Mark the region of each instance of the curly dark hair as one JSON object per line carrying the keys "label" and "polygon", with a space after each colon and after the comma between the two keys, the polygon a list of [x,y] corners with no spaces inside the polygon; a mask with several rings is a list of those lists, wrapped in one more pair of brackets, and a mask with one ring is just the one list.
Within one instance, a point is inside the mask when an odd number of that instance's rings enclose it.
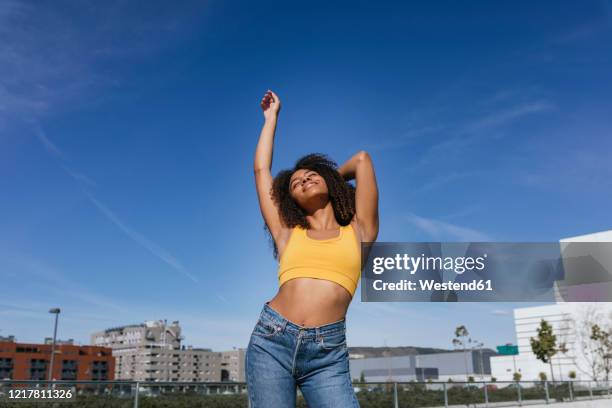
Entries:
{"label": "curly dark hair", "polygon": [[[305,212],[294,200],[290,195],[289,182],[293,173],[300,169],[312,170],[317,172],[326,182],[336,221],[342,226],[349,225],[355,213],[355,187],[340,175],[337,164],[326,155],[321,153],[312,153],[299,158],[293,168],[280,171],[274,179],[271,194],[280,216],[281,220],[285,226],[292,228],[298,225],[306,229],[310,228]],[[278,260],[278,249],[267,225],[263,224],[274,252],[274,258]]]}

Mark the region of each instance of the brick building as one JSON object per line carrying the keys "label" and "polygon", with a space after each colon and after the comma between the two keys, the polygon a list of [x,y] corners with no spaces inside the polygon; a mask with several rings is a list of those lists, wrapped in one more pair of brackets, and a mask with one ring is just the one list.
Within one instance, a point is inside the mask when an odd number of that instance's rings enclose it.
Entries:
{"label": "brick building", "polygon": [[[71,341],[60,341],[56,343],[52,378],[56,380],[114,380],[115,364],[111,349],[106,347],[73,345]],[[9,337],[0,337],[0,379],[25,380],[47,380],[49,372],[52,346],[49,341],[43,344],[17,343],[13,335]]]}

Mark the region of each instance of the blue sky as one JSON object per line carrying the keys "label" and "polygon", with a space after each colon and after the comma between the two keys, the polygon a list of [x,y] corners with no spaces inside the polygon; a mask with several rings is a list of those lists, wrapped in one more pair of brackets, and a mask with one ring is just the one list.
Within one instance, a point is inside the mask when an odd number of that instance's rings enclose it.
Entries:
{"label": "blue sky", "polygon": [[[558,2],[397,2],[263,2],[157,2],[144,7],[130,2],[56,2],[44,4],[7,0],[0,7],[0,335],[14,334],[19,341],[38,342],[53,332],[49,307],[62,307],[58,336],[87,344],[91,332],[114,326],[162,318],[181,321],[186,343],[220,350],[245,346],[263,302],[277,292],[276,266],[264,233],[252,176],[252,159],[263,119],[258,102],[269,87],[283,100],[272,172],[291,166],[301,154],[324,151],[339,163],[365,148],[374,160],[380,191],[380,241],[548,241],[612,228],[612,97],[612,3],[608,1]],[[489,347],[515,340],[511,309],[528,304],[476,304],[360,303],[358,292],[348,314],[349,345],[405,345],[450,347],[454,328],[461,323]]]}

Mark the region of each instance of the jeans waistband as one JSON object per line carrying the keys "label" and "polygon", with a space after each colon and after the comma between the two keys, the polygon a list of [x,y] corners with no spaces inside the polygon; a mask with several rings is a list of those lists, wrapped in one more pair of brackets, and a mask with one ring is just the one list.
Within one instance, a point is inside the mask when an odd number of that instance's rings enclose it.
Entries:
{"label": "jeans waistband", "polygon": [[330,334],[345,331],[346,327],[346,319],[344,318],[338,321],[315,327],[304,327],[288,320],[275,310],[268,305],[267,301],[264,305],[260,315],[260,319],[268,319],[275,323],[285,331],[297,334],[302,332],[302,337],[318,337],[320,335]]}

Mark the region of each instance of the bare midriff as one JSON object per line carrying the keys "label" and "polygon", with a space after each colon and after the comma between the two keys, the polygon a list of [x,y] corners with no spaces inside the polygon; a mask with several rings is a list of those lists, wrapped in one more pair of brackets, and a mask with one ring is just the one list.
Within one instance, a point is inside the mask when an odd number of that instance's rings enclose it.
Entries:
{"label": "bare midriff", "polygon": [[342,320],[345,316],[352,298],[350,293],[343,287],[337,283],[321,279],[307,278],[295,278],[284,283],[275,297],[269,302],[269,306],[278,312],[289,321],[304,327],[316,327]]}

